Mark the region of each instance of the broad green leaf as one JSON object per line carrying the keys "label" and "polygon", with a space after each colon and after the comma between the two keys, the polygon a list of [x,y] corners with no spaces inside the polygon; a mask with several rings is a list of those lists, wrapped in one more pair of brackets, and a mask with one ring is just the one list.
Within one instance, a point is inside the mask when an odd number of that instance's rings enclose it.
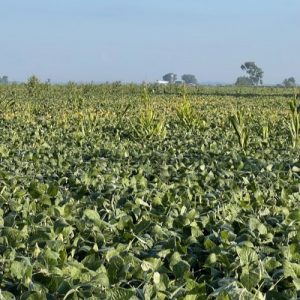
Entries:
{"label": "broad green leaf", "polygon": [[193,280],[189,279],[188,281],[187,279],[186,291],[187,289],[187,295],[182,299],[187,300],[205,300],[207,299],[206,284],[204,283],[198,283]]}
{"label": "broad green leaf", "polygon": [[211,239],[207,238],[204,243],[204,245],[206,249],[211,251],[215,249],[217,247],[216,245]]}
{"label": "broad green leaf", "polygon": [[108,277],[106,268],[105,268],[104,265],[100,266],[97,270],[97,274],[95,280],[103,286],[105,287],[109,287],[109,279]]}
{"label": "broad green leaf", "polygon": [[242,274],[240,276],[240,280],[241,282],[248,291],[251,291],[251,289],[257,286],[261,279],[259,273],[252,271],[247,268],[243,268],[242,270]]}
{"label": "broad green leaf", "polygon": [[47,187],[46,185],[38,182],[31,182],[29,187],[28,190],[29,194],[35,199],[39,198],[44,194],[46,193]]}
{"label": "broad green leaf", "polygon": [[280,292],[274,291],[268,291],[266,294],[266,300],[290,300],[287,296]]}
{"label": "broad green leaf", "polygon": [[252,263],[256,263],[258,261],[258,257],[256,253],[252,248],[246,247],[245,246],[241,248],[238,247],[237,249],[237,253],[240,259],[241,264],[244,266],[248,266],[252,264]]}
{"label": "broad green leaf", "polygon": [[216,298],[216,300],[231,300],[231,299],[228,293],[224,291],[222,291]]}
{"label": "broad green leaf", "polygon": [[136,292],[132,289],[126,289],[118,287],[119,288],[113,288],[107,291],[107,299],[110,300],[138,300],[138,298],[136,296]]}
{"label": "broad green leaf", "polygon": [[50,197],[55,197],[58,193],[59,189],[59,185],[56,183],[54,182],[50,184],[48,188],[47,192]]}
{"label": "broad green leaf", "polygon": [[284,261],[283,266],[284,276],[287,277],[291,276],[291,277],[295,279],[300,278],[300,264],[290,262],[286,261]]}
{"label": "broad green leaf", "polygon": [[27,266],[27,264],[23,262],[19,261],[16,261],[12,262],[10,270],[12,275],[13,276],[20,280],[22,279],[25,273]]}
{"label": "broad green leaf", "polygon": [[19,280],[22,280],[22,283],[28,288],[31,282],[33,268],[28,259],[24,259],[23,261],[14,261],[12,262],[10,271],[12,275],[13,276]]}
{"label": "broad green leaf", "polygon": [[187,272],[190,270],[190,266],[187,261],[182,260],[180,254],[177,252],[175,252],[172,256],[170,262],[170,266],[172,270],[174,273],[175,277],[180,278],[184,276],[186,272]]}
{"label": "broad green leaf", "polygon": [[114,284],[125,278],[126,273],[125,272],[125,267],[123,258],[122,258],[119,256],[113,256],[109,261],[108,263],[107,270],[108,277],[111,284]]}
{"label": "broad green leaf", "polygon": [[190,266],[189,263],[183,260],[179,261],[179,262],[172,266],[172,270],[174,273],[175,277],[180,278],[182,278],[185,274],[187,272],[190,270]]}
{"label": "broad green leaf", "polygon": [[154,272],[153,279],[154,284],[158,285],[160,282],[160,274],[158,272]]}
{"label": "broad green leaf", "polygon": [[14,295],[11,293],[7,291],[4,291],[0,289],[0,300],[14,300],[16,299]]}
{"label": "broad green leaf", "polygon": [[267,272],[271,272],[275,270],[277,268],[281,266],[281,263],[278,261],[277,261],[275,257],[267,257],[263,262],[264,268],[265,268]]}
{"label": "broad green leaf", "polygon": [[294,286],[295,286],[297,291],[300,291],[300,278],[294,278],[293,280]]}
{"label": "broad green leaf", "polygon": [[86,209],[84,212],[84,216],[88,217],[86,218],[88,219],[96,224],[100,223],[101,221],[101,219],[99,213],[97,211],[89,209]]}
{"label": "broad green leaf", "polygon": [[30,291],[32,292],[27,292],[23,293],[21,297],[20,296],[20,300],[38,300],[47,299],[45,294],[44,292]]}
{"label": "broad green leaf", "polygon": [[299,210],[295,210],[290,212],[289,217],[290,219],[296,221],[300,221],[300,208]]}

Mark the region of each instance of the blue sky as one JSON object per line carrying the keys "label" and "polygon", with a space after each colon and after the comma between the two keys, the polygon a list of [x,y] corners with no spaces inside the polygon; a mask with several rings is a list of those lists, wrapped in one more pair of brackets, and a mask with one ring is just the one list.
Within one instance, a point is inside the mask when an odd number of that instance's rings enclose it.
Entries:
{"label": "blue sky", "polygon": [[186,73],[195,74],[199,82],[216,81],[232,83],[243,73],[239,66],[246,61],[253,61],[264,70],[264,83],[280,83],[284,78],[294,76],[300,83],[300,0],[294,0],[171,0],[48,0],[2,0],[0,8],[1,15],[0,20],[1,31],[0,38],[0,75],[8,75],[10,80],[25,81],[30,75],[35,74],[42,80],[49,78],[54,82],[81,81],[93,81],[98,82],[119,80],[127,82],[155,81],[168,72],[173,72],[179,75]]}

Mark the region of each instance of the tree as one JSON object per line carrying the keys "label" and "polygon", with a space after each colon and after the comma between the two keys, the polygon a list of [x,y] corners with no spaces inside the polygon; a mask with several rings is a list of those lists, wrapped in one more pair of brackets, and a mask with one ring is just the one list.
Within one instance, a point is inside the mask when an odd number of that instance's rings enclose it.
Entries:
{"label": "tree", "polygon": [[283,86],[288,88],[289,87],[294,87],[296,86],[296,82],[294,77],[289,77],[291,78],[284,79],[282,85],[283,83]]}
{"label": "tree", "polygon": [[240,86],[253,86],[253,82],[252,81],[249,77],[245,76],[241,76],[237,78],[235,85]]}
{"label": "tree", "polygon": [[195,84],[195,85],[197,84],[197,80],[195,76],[196,75],[189,74],[185,74],[181,76],[181,79],[187,84]]}
{"label": "tree", "polygon": [[262,77],[263,79],[263,73],[262,69],[257,66],[256,65],[254,62],[245,62],[245,63],[241,65],[241,69],[246,72],[249,76],[249,79],[252,81],[253,85],[263,84]]}
{"label": "tree", "polygon": [[0,76],[0,83],[5,84],[9,83],[8,82],[8,76],[4,75],[3,77],[2,75],[2,79]]}
{"label": "tree", "polygon": [[166,74],[162,77],[164,81],[168,81],[170,83],[174,83],[176,81],[177,77],[177,75],[173,73],[168,73]]}

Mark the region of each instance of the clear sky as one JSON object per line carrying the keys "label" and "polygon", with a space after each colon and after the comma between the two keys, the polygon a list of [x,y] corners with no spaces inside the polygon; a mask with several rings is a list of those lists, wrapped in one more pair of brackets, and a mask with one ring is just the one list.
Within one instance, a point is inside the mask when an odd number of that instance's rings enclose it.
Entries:
{"label": "clear sky", "polygon": [[300,0],[150,0],[0,0],[0,75],[8,75],[10,80],[25,81],[30,75],[35,74],[42,80],[49,78],[54,82],[81,81],[92,81],[99,82],[120,80],[126,82],[154,81],[161,78],[164,73],[173,72],[179,75],[186,73],[195,74],[199,82],[214,81],[233,83],[243,73],[239,66],[246,61],[253,61],[264,70],[264,83],[281,83],[284,78],[292,76],[300,83]]}

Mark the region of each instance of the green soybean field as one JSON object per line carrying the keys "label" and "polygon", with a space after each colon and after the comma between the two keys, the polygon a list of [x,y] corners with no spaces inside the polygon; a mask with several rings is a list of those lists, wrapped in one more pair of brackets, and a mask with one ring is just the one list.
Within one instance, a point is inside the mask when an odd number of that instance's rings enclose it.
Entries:
{"label": "green soybean field", "polygon": [[109,84],[80,84],[52,85],[32,81],[25,84],[0,85],[0,299],[79,299],[146,300],[158,299],[201,300],[211,299],[226,300],[284,300],[300,299],[300,121],[297,91],[281,88],[191,87],[172,86],[168,87]]}

